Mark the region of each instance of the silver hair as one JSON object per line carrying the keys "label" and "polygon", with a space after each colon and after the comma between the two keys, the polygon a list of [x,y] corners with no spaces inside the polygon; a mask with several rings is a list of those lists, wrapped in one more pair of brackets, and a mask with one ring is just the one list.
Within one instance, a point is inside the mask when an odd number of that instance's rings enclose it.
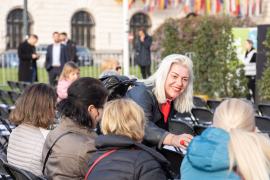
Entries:
{"label": "silver hair", "polygon": [[187,112],[191,112],[191,110],[194,106],[193,101],[193,68],[193,64],[191,60],[186,56],[178,54],[171,54],[163,59],[161,63],[160,63],[156,72],[143,83],[147,86],[154,86],[153,91],[157,99],[158,103],[162,104],[166,102],[165,87],[165,82],[168,74],[172,65],[172,64],[176,63],[179,64],[184,67],[189,69],[189,75],[188,84],[186,90],[177,97],[174,101],[174,107],[177,111],[182,113]]}

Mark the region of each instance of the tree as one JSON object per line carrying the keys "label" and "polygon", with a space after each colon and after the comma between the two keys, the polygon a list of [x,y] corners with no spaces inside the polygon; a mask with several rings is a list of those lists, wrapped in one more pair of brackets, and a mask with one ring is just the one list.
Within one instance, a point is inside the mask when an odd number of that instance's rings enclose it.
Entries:
{"label": "tree", "polygon": [[[262,100],[270,100],[270,52],[269,50],[266,52],[267,60],[265,64],[265,67],[263,71],[263,75],[262,77],[258,82],[259,89],[259,93],[261,97]],[[266,36],[266,40],[262,43],[264,44],[266,48],[270,49],[270,30],[268,27],[267,35]]]}

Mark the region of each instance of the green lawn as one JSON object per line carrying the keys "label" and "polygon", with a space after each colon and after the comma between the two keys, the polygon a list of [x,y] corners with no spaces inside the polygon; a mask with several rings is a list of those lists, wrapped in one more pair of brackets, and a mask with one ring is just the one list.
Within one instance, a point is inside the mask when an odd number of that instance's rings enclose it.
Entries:
{"label": "green lawn", "polygon": [[[0,68],[0,88],[8,90],[10,90],[10,89],[7,85],[7,80],[18,81],[18,68]],[[80,67],[80,77],[91,77],[98,78],[98,76],[101,72],[101,71],[100,67],[87,66],[85,67]],[[46,83],[50,82],[49,81],[48,72],[44,69],[46,68],[38,68],[38,78],[39,82]],[[140,79],[142,78],[141,73],[139,66],[133,66],[131,67],[130,68],[130,75],[134,75],[138,78]],[[154,73],[155,71],[155,66],[154,64],[151,68],[151,72]],[[124,72],[124,69],[122,69],[122,72]]]}

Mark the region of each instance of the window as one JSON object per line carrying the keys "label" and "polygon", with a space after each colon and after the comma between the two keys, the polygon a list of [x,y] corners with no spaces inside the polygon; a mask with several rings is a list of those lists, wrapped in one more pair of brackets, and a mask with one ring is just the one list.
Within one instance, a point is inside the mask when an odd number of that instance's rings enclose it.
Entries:
{"label": "window", "polygon": [[94,32],[94,23],[93,19],[90,14],[84,11],[78,11],[72,18],[71,24],[72,26],[72,32],[71,38],[78,44],[76,45],[87,47],[92,50],[94,50],[94,37],[95,39]]}
{"label": "window", "polygon": [[[13,9],[9,14],[7,18],[7,36],[8,40],[7,45],[7,49],[17,49],[19,45],[24,39],[25,37],[23,36],[24,32],[23,19],[23,9]],[[30,34],[31,30],[31,26],[32,22],[31,22],[28,14],[28,34]]]}
{"label": "window", "polygon": [[142,13],[138,13],[134,15],[133,15],[130,22],[130,33],[132,33],[134,37],[134,41],[133,39],[131,46],[132,44],[132,47],[129,47],[133,50],[135,50],[136,45],[138,36],[138,32],[140,28],[141,27],[145,27],[147,33],[150,27],[151,27],[151,23],[149,18],[146,14]]}

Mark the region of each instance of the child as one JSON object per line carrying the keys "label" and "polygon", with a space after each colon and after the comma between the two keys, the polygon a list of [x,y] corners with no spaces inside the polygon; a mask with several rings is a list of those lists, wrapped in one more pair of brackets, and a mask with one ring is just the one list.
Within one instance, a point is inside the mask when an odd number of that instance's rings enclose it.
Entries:
{"label": "child", "polygon": [[67,90],[68,88],[71,84],[73,82],[79,78],[79,69],[78,65],[71,61],[65,64],[59,80],[57,88],[57,93],[58,95],[57,102],[59,102],[67,97]]}

